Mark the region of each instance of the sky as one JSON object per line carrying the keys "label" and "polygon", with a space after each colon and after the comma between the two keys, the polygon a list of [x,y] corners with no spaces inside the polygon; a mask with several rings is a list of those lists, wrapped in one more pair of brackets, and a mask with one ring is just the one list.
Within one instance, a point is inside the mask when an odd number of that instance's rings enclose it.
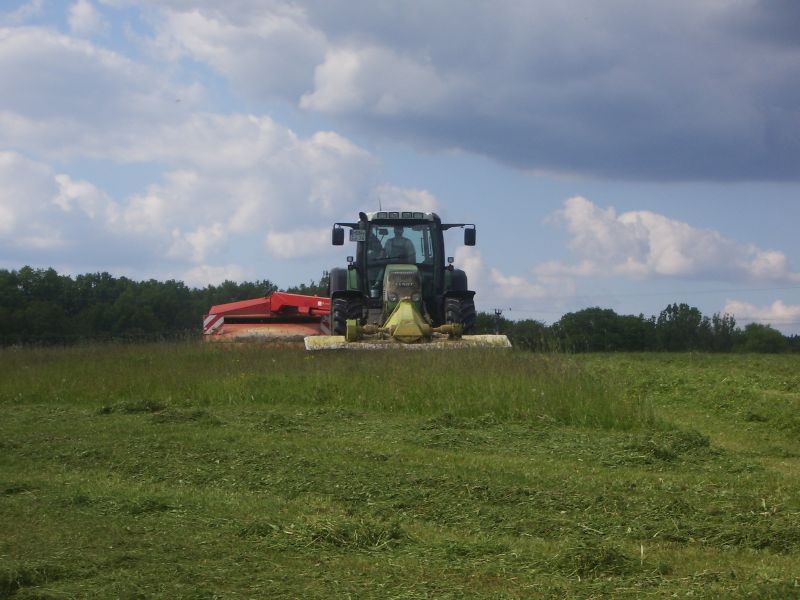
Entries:
{"label": "sky", "polygon": [[596,0],[459,2],[208,0],[0,0],[0,268],[52,267],[65,274],[105,271],[138,279],[180,279],[193,286],[267,278],[281,287],[319,279],[323,271],[343,264],[353,248],[330,246],[330,225],[382,207],[437,211],[445,221],[476,223],[477,247],[465,248],[456,229],[447,233],[448,252],[467,273],[479,310],[502,309],[505,317],[555,322],[565,313],[599,305],[624,314],[656,315],[670,302],[685,302],[707,314],[732,313],[739,324],[763,322],[791,335],[800,332],[800,2],[793,0]]}

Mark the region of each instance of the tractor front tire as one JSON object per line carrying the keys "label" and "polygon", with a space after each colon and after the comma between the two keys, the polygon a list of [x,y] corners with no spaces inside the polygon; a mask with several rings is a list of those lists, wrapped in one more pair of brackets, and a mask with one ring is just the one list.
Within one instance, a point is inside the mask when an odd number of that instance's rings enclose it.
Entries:
{"label": "tractor front tire", "polygon": [[360,325],[363,320],[363,301],[359,298],[348,298],[335,298],[332,302],[331,309],[332,333],[335,335],[346,335],[347,329],[347,320],[353,319],[357,320]]}
{"label": "tractor front tire", "polygon": [[476,320],[476,312],[473,298],[447,298],[445,301],[445,322],[450,323],[461,324],[463,329],[463,334],[473,334],[475,330]]}

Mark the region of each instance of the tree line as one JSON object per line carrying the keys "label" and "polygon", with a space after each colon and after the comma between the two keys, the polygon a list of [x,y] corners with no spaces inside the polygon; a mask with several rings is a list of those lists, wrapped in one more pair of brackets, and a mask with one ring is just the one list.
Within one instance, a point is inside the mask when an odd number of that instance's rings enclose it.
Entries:
{"label": "tree line", "polygon": [[[277,286],[268,280],[239,283],[229,281],[200,288],[190,288],[181,281],[133,280],[126,277],[116,277],[104,272],[72,276],[58,274],[54,269],[35,269],[27,266],[17,270],[0,270],[0,342],[6,345],[18,343],[63,343],[83,339],[157,339],[196,335],[200,330],[203,316],[212,305],[263,296],[277,290]],[[327,293],[327,282],[311,282],[286,290],[310,295]]]}
{"label": "tree line", "polygon": [[589,352],[642,351],[760,352],[775,353],[800,350],[800,336],[786,336],[769,325],[749,322],[743,329],[737,326],[733,315],[716,313],[710,317],[702,315],[699,309],[684,303],[671,303],[656,316],[632,315],[619,315],[614,310],[595,307],[565,314],[551,326],[535,320],[511,321],[501,316],[485,313],[479,313],[477,325],[480,334],[497,332],[507,334],[515,347],[539,351]]}
{"label": "tree line", "polygon": [[[198,335],[203,316],[212,305],[264,296],[278,289],[270,280],[238,283],[230,281],[193,289],[179,281],[137,281],[103,272],[73,276],[59,274],[53,269],[35,269],[27,266],[17,270],[0,270],[0,343],[6,345],[20,343],[65,343],[85,339],[159,339]],[[539,351],[591,352],[628,351],[782,352],[800,350],[800,336],[787,337],[768,325],[752,323],[740,329],[731,315],[703,316],[697,308],[675,303],[669,305],[657,316],[618,315],[612,309],[590,308],[566,314],[550,326],[535,320],[514,321],[487,313],[478,313],[477,326],[479,333],[499,332],[509,335],[515,347]],[[327,295],[327,272],[319,280],[293,286],[285,291],[311,295]]]}

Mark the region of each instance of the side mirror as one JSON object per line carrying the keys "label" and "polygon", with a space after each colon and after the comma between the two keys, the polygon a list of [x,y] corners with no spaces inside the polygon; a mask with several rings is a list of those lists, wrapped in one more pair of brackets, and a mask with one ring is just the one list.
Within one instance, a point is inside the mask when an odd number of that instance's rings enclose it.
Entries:
{"label": "side mirror", "polygon": [[474,227],[470,228],[464,230],[464,245],[469,246],[475,246],[476,242],[476,231]]}
{"label": "side mirror", "polygon": [[340,246],[344,244],[344,228],[334,226],[332,233],[332,245]]}

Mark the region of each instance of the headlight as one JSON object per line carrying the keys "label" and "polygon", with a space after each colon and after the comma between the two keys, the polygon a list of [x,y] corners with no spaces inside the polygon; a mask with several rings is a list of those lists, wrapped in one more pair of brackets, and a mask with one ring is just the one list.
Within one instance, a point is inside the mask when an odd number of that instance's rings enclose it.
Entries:
{"label": "headlight", "polygon": [[397,302],[398,300],[398,295],[394,292],[390,292],[387,294],[387,298],[389,302]]}
{"label": "headlight", "polygon": [[421,300],[421,296],[419,292],[416,292],[411,295],[411,300],[414,302],[418,302]]}

